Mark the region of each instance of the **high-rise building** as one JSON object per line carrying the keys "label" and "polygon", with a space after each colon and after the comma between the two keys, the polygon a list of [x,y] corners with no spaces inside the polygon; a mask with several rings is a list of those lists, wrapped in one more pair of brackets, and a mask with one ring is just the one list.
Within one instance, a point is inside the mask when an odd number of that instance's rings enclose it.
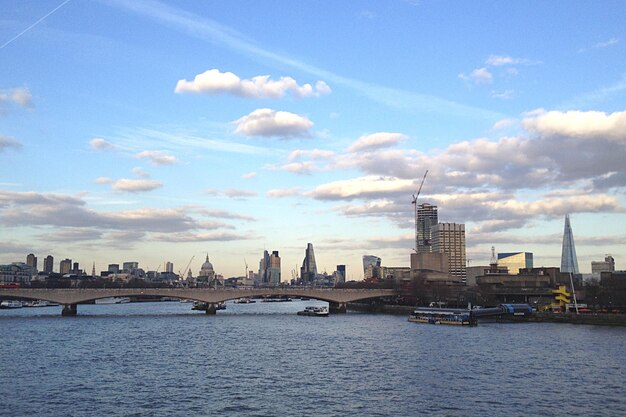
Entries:
{"label": "high-rise building", "polygon": [[516,252],[512,253],[498,253],[497,258],[497,262],[498,266],[502,267],[506,266],[508,268],[509,274],[513,275],[517,275],[520,269],[526,269],[530,270],[534,267],[533,264],[533,254],[528,252]]}
{"label": "high-rise building", "polygon": [[278,251],[273,251],[269,258],[268,281],[269,284],[274,285],[279,285],[281,281],[281,260]]}
{"label": "high-rise building", "polygon": [[66,258],[60,262],[60,273],[64,275],[65,274],[69,274],[72,268],[72,263],[71,259]]}
{"label": "high-rise building", "polygon": [[417,211],[416,242],[417,246],[415,250],[418,252],[432,252],[432,227],[438,224],[438,213],[437,206],[434,206],[427,203],[423,203],[418,206]]}
{"label": "high-rise building", "polygon": [[339,282],[346,282],[346,265],[337,265],[338,281]]}
{"label": "high-rise building", "polygon": [[610,255],[606,255],[604,261],[591,261],[591,268],[592,274],[599,275],[603,272],[615,272],[615,262],[614,258]]}
{"label": "high-rise building", "polygon": [[317,269],[314,251],[312,243],[308,243],[305,251],[305,255],[300,272],[300,278],[303,283],[312,283],[315,279],[317,275]]}
{"label": "high-rise building", "polygon": [[172,262],[167,261],[165,265],[165,272],[168,273],[174,273],[174,266]]}
{"label": "high-rise building", "polygon": [[138,262],[132,261],[130,262],[124,262],[123,265],[123,272],[129,273],[133,273],[135,271],[139,269]]}
{"label": "high-rise building", "polygon": [[32,269],[37,270],[37,258],[34,254],[30,253],[32,254],[28,254],[26,260],[26,264],[32,268]]}
{"label": "high-rise building", "polygon": [[432,239],[433,251],[440,252],[448,254],[449,268],[450,275],[465,283],[466,281],[466,255],[465,232],[465,225],[453,223],[440,223],[432,227]]}
{"label": "high-rise building", "polygon": [[48,273],[52,273],[53,271],[53,266],[54,258],[50,255],[48,255],[44,260],[44,272]]}
{"label": "high-rise building", "polygon": [[363,255],[363,259],[364,279],[369,279],[377,277],[380,278],[377,274],[377,271],[379,271],[381,266],[381,258],[373,255]]}
{"label": "high-rise building", "polygon": [[573,234],[570,222],[569,215],[565,215],[565,219],[564,232],[562,246],[561,266],[560,271],[566,273],[579,274],[579,271],[575,247]]}
{"label": "high-rise building", "polygon": [[74,262],[73,265],[71,273],[78,274],[80,271],[79,263],[78,262]]}
{"label": "high-rise building", "polygon": [[109,264],[107,269],[109,273],[113,273],[115,274],[120,273],[120,271],[119,264]]}
{"label": "high-rise building", "polygon": [[269,282],[270,255],[268,251],[264,250],[263,256],[260,260],[259,265],[259,270],[258,279],[261,284],[268,284]]}

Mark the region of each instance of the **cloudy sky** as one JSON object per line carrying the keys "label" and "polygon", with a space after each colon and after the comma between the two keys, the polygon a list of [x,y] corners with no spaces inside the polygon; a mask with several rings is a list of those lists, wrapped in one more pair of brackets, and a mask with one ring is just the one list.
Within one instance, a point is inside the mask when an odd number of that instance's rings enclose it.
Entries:
{"label": "cloudy sky", "polygon": [[331,273],[337,264],[346,264],[348,279],[362,279],[361,255],[379,255],[386,266],[407,266],[414,243],[413,195],[428,170],[419,201],[438,205],[440,221],[465,223],[469,265],[488,264],[491,252],[533,251],[536,266],[559,266],[564,215],[570,213],[581,271],[590,272],[590,263],[612,253],[620,270],[626,268],[626,10],[622,1],[475,1],[216,1],[0,1],[0,262],[24,261],[30,251],[40,257],[70,258],[89,271],[106,269],[107,264],[137,260],[146,271],[171,260],[181,272],[189,262],[196,275],[207,252],[217,272],[232,277],[257,268],[263,249],[280,251],[284,281],[301,265],[307,242],[313,242],[319,269]]}

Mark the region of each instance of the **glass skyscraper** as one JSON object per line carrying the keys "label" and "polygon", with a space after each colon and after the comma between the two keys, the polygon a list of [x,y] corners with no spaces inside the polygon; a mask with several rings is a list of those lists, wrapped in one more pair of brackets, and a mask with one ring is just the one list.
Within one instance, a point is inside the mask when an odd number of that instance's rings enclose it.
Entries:
{"label": "glass skyscraper", "polygon": [[432,252],[432,226],[438,225],[438,212],[437,207],[426,203],[418,205],[417,212],[416,237],[416,246],[415,250],[418,252]]}
{"label": "glass skyscraper", "polygon": [[569,215],[565,215],[565,220],[563,240],[562,247],[561,266],[560,271],[566,273],[579,274],[577,258],[575,247],[573,234],[570,222]]}

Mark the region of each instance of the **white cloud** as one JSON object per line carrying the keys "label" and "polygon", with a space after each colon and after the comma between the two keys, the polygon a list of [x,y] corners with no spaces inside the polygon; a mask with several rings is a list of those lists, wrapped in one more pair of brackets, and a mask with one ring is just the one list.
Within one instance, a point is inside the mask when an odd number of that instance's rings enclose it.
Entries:
{"label": "white cloud", "polygon": [[114,182],[114,180],[110,178],[106,177],[100,177],[96,179],[95,182],[99,184],[110,184]]}
{"label": "white cloud", "polygon": [[297,160],[303,158],[309,158],[315,160],[332,158],[335,154],[335,152],[328,150],[312,149],[314,150],[304,150],[298,149],[291,151],[288,157],[288,160],[291,161]]}
{"label": "white cloud", "polygon": [[490,96],[494,98],[506,100],[512,99],[515,95],[515,91],[510,89],[508,90],[499,91],[493,90],[490,92]]}
{"label": "white cloud", "polygon": [[273,189],[266,192],[266,196],[270,198],[281,198],[293,196],[300,195],[300,189],[296,187],[297,188],[279,189]]}
{"label": "white cloud", "polygon": [[241,79],[232,72],[226,72],[222,73],[219,69],[210,69],[201,74],[196,75],[193,81],[181,80],[177,82],[175,92],[179,93],[190,92],[194,93],[217,94],[228,93],[244,97],[265,98],[279,98],[284,96],[288,91],[297,97],[302,97],[317,96],[330,93],[332,89],[323,81],[317,81],[315,87],[310,84],[298,85],[295,79],[288,77],[282,77],[278,80],[271,80],[269,75],[262,75],[256,76],[251,79]]}
{"label": "white cloud", "polygon": [[615,44],[619,43],[619,39],[614,37],[606,41],[596,43],[594,46],[595,49],[605,48],[609,46],[615,45]]}
{"label": "white cloud", "polygon": [[167,165],[171,165],[177,163],[177,159],[174,156],[165,154],[159,151],[143,151],[134,156],[138,159],[149,159],[152,164],[156,166]]}
{"label": "white cloud", "polygon": [[248,190],[234,189],[228,189],[223,191],[224,195],[231,198],[235,198],[252,197],[257,195],[257,193],[253,191]]}
{"label": "white cloud", "polygon": [[89,141],[91,147],[95,150],[112,150],[117,148],[117,146],[113,144],[102,138],[94,138]]}
{"label": "white cloud", "polygon": [[393,146],[407,139],[407,136],[399,133],[381,132],[363,136],[362,136],[357,140],[348,148],[348,152],[356,152],[366,150],[373,150]]}
{"label": "white cloud", "polygon": [[526,117],[522,122],[525,129],[538,134],[548,136],[559,136],[595,138],[610,138],[618,141],[623,144],[626,144],[626,111],[616,112],[609,114],[597,111],[569,111],[565,112],[555,111],[544,111],[540,110],[529,113],[530,117]]}
{"label": "white cloud", "polygon": [[329,200],[359,198],[375,198],[382,195],[387,195],[391,193],[407,193],[407,195],[415,191],[415,181],[396,178],[394,177],[370,176],[366,176],[352,179],[335,181],[327,184],[320,185],[306,195],[316,199]]}
{"label": "white cloud", "polygon": [[22,144],[14,138],[6,136],[0,134],[0,152],[4,151],[3,150],[12,148],[15,149],[20,149],[22,146]]}
{"label": "white cloud", "polygon": [[502,55],[491,55],[486,59],[486,64],[490,66],[498,66],[521,65],[535,65],[541,63],[538,61],[534,61],[524,58],[514,58],[510,56]]}
{"label": "white cloud", "polygon": [[32,96],[30,92],[27,88],[13,88],[15,89],[4,90],[0,90],[0,104],[5,103],[10,103],[15,104],[23,108],[28,108],[32,106]]}
{"label": "white cloud", "polygon": [[132,170],[133,174],[140,178],[149,178],[150,176],[150,174],[140,167],[134,167]]}
{"label": "white cloud", "polygon": [[247,172],[249,173],[242,174],[241,177],[243,179],[251,179],[256,177],[257,175],[257,173],[255,172]]}
{"label": "white cloud", "polygon": [[299,137],[308,136],[313,124],[308,118],[299,115],[284,111],[278,111],[267,108],[258,109],[247,115],[235,121],[236,126],[235,133],[250,136],[262,136],[271,137],[275,136],[288,137]]}
{"label": "white cloud", "polygon": [[464,73],[460,73],[458,77],[463,80],[468,82],[472,82],[477,85],[482,84],[490,84],[493,80],[493,75],[487,68],[483,67],[475,69],[468,75]]}
{"label": "white cloud", "polygon": [[113,183],[112,188],[117,191],[134,192],[142,192],[151,191],[155,189],[159,188],[163,186],[163,184],[157,181],[151,180],[139,180],[123,179],[119,179]]}
{"label": "white cloud", "polygon": [[503,119],[494,123],[493,127],[492,125],[492,130],[498,130],[507,128],[513,126],[517,121],[514,119]]}

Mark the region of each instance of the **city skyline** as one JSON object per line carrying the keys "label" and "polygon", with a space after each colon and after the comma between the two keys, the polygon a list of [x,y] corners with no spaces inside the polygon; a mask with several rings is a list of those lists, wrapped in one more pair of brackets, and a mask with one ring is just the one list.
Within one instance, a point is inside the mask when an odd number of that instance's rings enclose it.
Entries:
{"label": "city skyline", "polygon": [[48,254],[58,261],[70,258],[86,269],[134,260],[147,270],[172,261],[177,272],[195,256],[190,268],[197,273],[207,252],[218,274],[239,276],[267,250],[279,251],[283,271],[299,270],[307,243],[315,244],[318,271],[332,273],[338,265],[346,265],[347,280],[362,279],[362,255],[374,253],[388,266],[408,266],[415,243],[414,195],[426,170],[428,174],[417,203],[438,206],[439,222],[465,224],[467,259],[474,265],[488,265],[491,245],[501,252],[533,252],[535,266],[560,266],[564,216],[570,214],[580,272],[589,273],[591,263],[612,255],[618,269],[626,269],[626,89],[624,8],[621,2],[530,3],[364,2],[324,5],[280,1],[268,4],[135,1],[23,1],[18,5],[1,0],[4,12],[0,33],[0,143],[0,215],[2,263],[23,262],[33,252],[41,264]]}

